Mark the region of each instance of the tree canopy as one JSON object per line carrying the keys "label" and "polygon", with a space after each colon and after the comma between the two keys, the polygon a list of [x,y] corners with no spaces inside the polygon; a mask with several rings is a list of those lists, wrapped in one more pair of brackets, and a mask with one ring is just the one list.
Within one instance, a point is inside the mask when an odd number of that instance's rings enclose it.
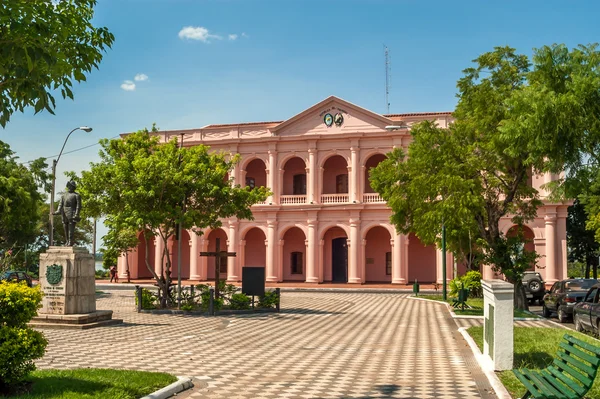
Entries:
{"label": "tree canopy", "polygon": [[59,90],[63,98],[73,98],[73,81],[82,82],[93,67],[97,68],[103,57],[103,51],[112,46],[115,37],[104,27],[96,28],[92,24],[96,0],[11,0],[0,2],[0,126],[6,126],[12,114],[17,111],[23,111],[26,106],[33,106],[36,113],[45,110],[54,114],[55,102],[52,92]]}
{"label": "tree canopy", "polygon": [[[424,122],[411,127],[412,140],[407,154],[395,149],[372,173],[372,184],[393,209],[392,220],[400,232],[413,232],[425,243],[438,242],[441,223],[449,227],[448,242],[455,251],[462,246],[458,240],[466,231],[474,235],[476,243],[486,256],[485,261],[518,286],[523,272],[535,261],[536,255],[523,250],[523,233],[507,238],[499,229],[500,218],[510,217],[517,227],[534,218],[540,202],[539,193],[527,182],[532,173],[560,173],[565,167],[578,170],[587,152],[596,150],[593,137],[600,126],[598,94],[598,54],[594,46],[581,46],[571,51],[561,44],[534,49],[533,62],[510,47],[498,47],[474,60],[475,65],[464,70],[464,75],[457,83],[459,100],[454,115],[454,122],[444,129],[431,122]],[[567,179],[561,179],[547,188],[553,191],[553,199],[561,199]],[[587,84],[594,84],[596,88],[590,90]],[[518,306],[523,306],[521,295]]]}
{"label": "tree canopy", "polygon": [[168,298],[168,287],[171,282],[171,261],[168,250],[167,241],[174,236],[179,225],[184,229],[190,229],[197,234],[202,234],[202,229],[220,227],[222,218],[252,219],[250,206],[266,199],[268,191],[263,187],[252,190],[233,185],[228,174],[240,158],[236,155],[211,152],[208,147],[202,145],[179,148],[176,137],[167,143],[159,143],[159,138],[144,129],[119,140],[101,140],[100,162],[91,164],[91,170],[82,172],[79,187],[87,216],[97,217],[106,216],[109,227],[114,230],[109,236],[108,245],[120,253],[126,252],[134,243],[132,234],[142,232],[147,245],[151,239],[162,240],[164,244],[162,270],[157,273],[146,257],[146,265],[161,289],[161,303],[164,307]]}

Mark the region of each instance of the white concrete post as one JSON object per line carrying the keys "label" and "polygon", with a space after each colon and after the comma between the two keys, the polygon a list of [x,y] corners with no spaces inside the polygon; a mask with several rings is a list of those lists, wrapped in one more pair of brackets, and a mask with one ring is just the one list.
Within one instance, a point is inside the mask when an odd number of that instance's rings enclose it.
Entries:
{"label": "white concrete post", "polygon": [[498,371],[507,370],[511,370],[513,367],[514,343],[513,339],[514,331],[513,323],[514,301],[514,285],[498,279],[492,280],[481,280],[483,290],[484,298],[484,358],[488,359],[494,370]]}

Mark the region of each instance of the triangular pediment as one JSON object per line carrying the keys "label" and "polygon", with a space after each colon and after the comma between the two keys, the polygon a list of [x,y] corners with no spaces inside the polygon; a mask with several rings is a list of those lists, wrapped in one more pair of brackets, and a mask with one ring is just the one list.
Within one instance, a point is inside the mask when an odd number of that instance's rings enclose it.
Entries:
{"label": "triangular pediment", "polygon": [[273,133],[279,136],[311,135],[316,134],[341,134],[353,132],[385,132],[385,127],[394,124],[391,120],[381,115],[368,110],[334,96],[330,96],[324,100],[314,105],[300,113],[290,118],[271,129]]}

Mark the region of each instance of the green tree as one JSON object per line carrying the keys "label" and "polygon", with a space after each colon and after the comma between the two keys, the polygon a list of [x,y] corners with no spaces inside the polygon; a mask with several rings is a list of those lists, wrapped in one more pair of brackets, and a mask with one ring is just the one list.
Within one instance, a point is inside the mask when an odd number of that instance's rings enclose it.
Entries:
{"label": "green tree", "polygon": [[176,138],[160,145],[158,135],[151,135],[145,128],[120,140],[101,140],[100,162],[91,164],[91,170],[82,172],[79,188],[89,216],[95,217],[106,216],[109,226],[125,232],[143,232],[147,252],[150,239],[162,240],[164,247],[160,272],[156,272],[146,252],[146,266],[154,277],[161,291],[160,302],[162,307],[167,306],[172,270],[167,241],[176,234],[178,224],[184,229],[191,229],[197,234],[202,234],[202,229],[209,227],[215,228],[221,225],[221,218],[235,217],[241,219],[252,219],[250,206],[266,199],[268,192],[264,187],[250,190],[233,185],[228,176],[240,156],[221,153],[210,153],[208,147],[202,145],[179,148]]}
{"label": "green tree", "polygon": [[[15,154],[6,143],[0,141],[0,254],[0,267],[8,267],[7,260],[11,260],[11,266],[20,262],[16,257],[22,250],[26,244],[31,242],[35,239],[39,225],[39,210],[43,202],[44,196],[38,189],[43,188],[48,179],[48,174],[44,172],[46,165],[41,159],[32,163],[29,168],[17,162],[17,158]],[[10,250],[11,256],[7,256]]]}
{"label": "green tree", "polygon": [[[534,218],[540,202],[537,191],[527,183],[529,173],[556,170],[557,163],[548,157],[556,151],[555,145],[539,139],[536,135],[537,129],[525,129],[515,122],[510,128],[510,133],[505,132],[506,125],[521,116],[512,109],[515,97],[528,98],[521,93],[528,88],[528,77],[540,67],[537,63],[532,73],[527,56],[517,54],[510,47],[498,47],[492,52],[482,54],[475,61],[475,66],[464,70],[464,76],[457,82],[459,102],[454,113],[455,122],[447,128],[441,128],[430,122],[424,122],[412,127],[413,140],[409,147],[407,156],[400,150],[396,150],[372,172],[373,186],[393,209],[392,219],[398,230],[405,233],[414,232],[426,244],[438,242],[441,223],[449,227],[448,243],[451,249],[459,246],[457,239],[466,230],[473,233],[476,243],[485,255],[484,261],[515,284],[515,307],[527,308],[521,283],[522,273],[538,258],[535,253],[524,251],[522,230],[512,237],[505,237],[498,226],[501,218],[510,216],[517,227]],[[548,47],[536,51],[536,59],[547,52]]]}
{"label": "green tree", "polygon": [[567,244],[569,249],[568,258],[569,262],[582,262],[585,266],[585,278],[590,278],[590,271],[593,271],[593,278],[597,279],[598,265],[598,258],[600,255],[600,245],[595,239],[594,232],[586,228],[586,224],[588,220],[584,205],[577,199],[573,205],[568,208],[567,227]]}
{"label": "green tree", "polygon": [[86,75],[101,62],[104,51],[112,45],[115,37],[105,28],[96,28],[92,24],[96,0],[61,0],[57,1],[43,0],[9,0],[0,2],[0,126],[5,127],[14,111],[23,111],[26,106],[33,106],[36,113],[45,110],[54,114],[55,100],[51,93],[59,88],[63,98],[73,98],[72,86],[74,81],[81,82],[86,80]]}

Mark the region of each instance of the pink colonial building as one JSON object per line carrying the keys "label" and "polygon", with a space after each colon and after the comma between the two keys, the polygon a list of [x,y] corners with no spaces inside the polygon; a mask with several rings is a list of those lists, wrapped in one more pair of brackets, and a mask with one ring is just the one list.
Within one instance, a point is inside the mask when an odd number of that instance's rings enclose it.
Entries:
{"label": "pink colonial building", "polygon": [[[211,125],[197,129],[157,132],[165,141],[174,136],[183,137],[184,146],[204,144],[214,149],[241,154],[241,161],[231,173],[235,183],[244,186],[268,186],[274,194],[263,203],[253,206],[254,221],[224,219],[222,227],[214,230],[207,229],[201,237],[185,231],[182,238],[182,278],[200,281],[214,279],[214,258],[199,257],[200,251],[214,251],[216,238],[220,238],[222,248],[238,254],[222,264],[221,276],[229,281],[241,281],[242,266],[261,266],[266,268],[266,279],[270,282],[299,282],[316,283],[327,282],[407,284],[417,280],[421,282],[442,282],[442,254],[435,246],[424,246],[416,236],[398,235],[389,221],[390,209],[369,184],[369,171],[385,158],[385,154],[396,147],[406,148],[411,141],[410,126],[422,120],[434,120],[443,128],[453,119],[450,112],[417,113],[380,115],[333,96],[284,121]],[[545,199],[547,193],[539,187],[555,177],[550,174],[531,177],[531,182],[540,192],[544,205],[539,209],[537,218],[527,225],[526,235],[533,240],[529,246],[542,255],[537,268],[549,284],[566,276],[566,219],[568,203],[556,203]],[[132,279],[151,278],[145,263],[145,244],[141,239],[137,250],[129,254],[130,275]],[[155,241],[149,249],[150,263],[159,271],[163,243]],[[173,264],[177,265],[177,241],[168,244]],[[454,267],[452,256],[447,254],[447,277],[452,279]],[[118,263],[119,274],[125,279],[126,262],[123,256]],[[502,231],[509,234],[513,226],[508,218],[502,221]],[[494,275],[489,268],[483,271],[485,279]],[[459,274],[465,271],[459,264]]]}

